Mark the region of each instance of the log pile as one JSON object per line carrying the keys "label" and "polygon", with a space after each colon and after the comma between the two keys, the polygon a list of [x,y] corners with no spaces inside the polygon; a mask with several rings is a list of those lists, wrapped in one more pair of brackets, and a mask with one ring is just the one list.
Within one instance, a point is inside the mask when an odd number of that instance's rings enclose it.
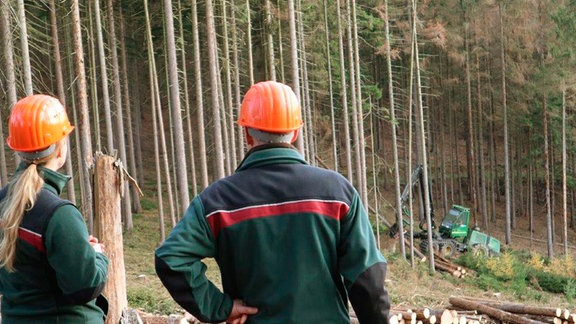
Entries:
{"label": "log pile", "polygon": [[[449,260],[438,253],[434,253],[434,260],[435,268],[440,271],[446,272],[458,278],[463,278],[467,276],[475,276],[475,271],[468,269]],[[426,261],[426,257],[418,248],[414,247],[414,254],[419,257],[421,262]],[[412,247],[408,239],[404,240],[406,248],[409,249]]]}
{"label": "log pile", "polygon": [[[507,323],[520,324],[576,324],[576,313],[564,308],[530,306],[526,305],[500,302],[469,297],[450,297],[449,301],[452,307],[444,309],[438,309],[436,310],[427,308],[417,309],[410,309],[393,307],[390,312],[389,324],[467,324]],[[352,323],[359,323],[352,310],[351,315]]]}

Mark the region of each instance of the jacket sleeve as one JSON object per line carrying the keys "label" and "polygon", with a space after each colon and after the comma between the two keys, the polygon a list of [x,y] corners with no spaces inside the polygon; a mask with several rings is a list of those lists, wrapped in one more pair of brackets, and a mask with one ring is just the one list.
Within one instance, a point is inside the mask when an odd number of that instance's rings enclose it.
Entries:
{"label": "jacket sleeve", "polygon": [[359,198],[356,192],[348,213],[341,225],[341,235],[338,248],[340,272],[344,279],[350,301],[361,324],[369,323],[371,324],[388,323],[388,318],[390,303],[387,291],[384,286],[386,270],[386,261],[377,247],[367,214]]}
{"label": "jacket sleeve", "polygon": [[97,297],[102,291],[106,281],[108,265],[108,259],[103,254],[95,252],[89,241],[89,236],[84,219],[76,207],[72,205],[65,205],[58,208],[54,213],[46,229],[45,243],[48,260],[56,274],[56,279],[66,301],[72,304],[84,304]]}
{"label": "jacket sleeve", "polygon": [[213,323],[225,321],[232,308],[232,299],[227,295],[223,293],[207,278],[205,273],[207,268],[202,259],[215,256],[216,249],[212,234],[203,212],[203,208],[200,199],[196,197],[186,212],[183,218],[173,230],[165,241],[155,252],[155,263],[156,271],[163,284],[177,303],[201,321]]}

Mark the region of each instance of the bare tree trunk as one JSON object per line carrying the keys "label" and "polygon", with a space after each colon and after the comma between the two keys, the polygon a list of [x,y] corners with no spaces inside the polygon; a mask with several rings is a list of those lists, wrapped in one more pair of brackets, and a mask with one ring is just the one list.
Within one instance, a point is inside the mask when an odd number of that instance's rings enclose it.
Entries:
{"label": "bare tree trunk", "polygon": [[471,76],[470,66],[469,33],[468,28],[469,24],[466,16],[465,29],[465,44],[466,50],[465,63],[467,91],[467,129],[468,133],[467,140],[467,164],[469,177],[468,186],[472,203],[472,224],[477,225],[476,215],[479,209],[478,208],[476,185],[476,179],[475,175],[476,169],[474,154],[474,143],[473,122],[472,101]]}
{"label": "bare tree trunk", "polygon": [[218,78],[217,61],[217,47],[214,22],[214,14],[212,0],[206,0],[206,7],[207,35],[208,40],[207,41],[210,70],[210,83],[213,115],[214,131],[213,129],[215,145],[215,178],[220,179],[225,176],[224,159],[222,137],[221,121],[219,103]]}
{"label": "bare tree trunk", "polygon": [[339,48],[341,91],[342,111],[344,134],[344,143],[346,158],[347,178],[352,183],[353,176],[352,161],[352,152],[350,143],[351,139],[349,125],[349,114],[347,94],[347,82],[345,77],[346,73],[345,67],[344,48],[344,43],[343,28],[341,24],[342,18],[340,6],[340,1],[337,1],[337,17]]}
{"label": "bare tree trunk", "polygon": [[[165,134],[161,108],[160,94],[156,67],[154,55],[154,50],[148,8],[148,0],[144,0],[144,6],[146,18],[147,40],[148,58],[150,71],[151,85],[153,117],[153,122],[157,116],[157,125],[154,125],[155,137],[155,141],[160,141],[160,152],[156,151],[156,156],[163,156],[163,161],[168,197],[172,227],[176,226],[175,209],[171,178],[169,172],[168,154],[167,154]],[[160,185],[162,182],[158,179],[158,190],[159,208],[161,211],[160,217],[161,229],[161,236],[165,236],[163,225],[163,220],[162,197]],[[157,159],[157,178],[160,179],[158,175],[161,168],[160,163]]]}
{"label": "bare tree trunk", "polygon": [[24,88],[26,95],[32,95],[33,93],[32,73],[30,59],[30,55],[28,41],[27,23],[25,7],[24,0],[17,0],[18,8],[17,7],[18,19],[18,26],[20,30],[20,36],[22,56],[22,65],[24,81]]}
{"label": "bare tree trunk", "polygon": [[[234,118],[234,109],[232,89],[232,81],[230,61],[229,37],[228,28],[227,8],[225,0],[221,0],[221,5],[223,16],[224,42],[223,40],[224,64],[226,95],[226,113],[228,120],[228,130],[229,134],[228,137],[230,158],[228,162],[229,165],[234,165],[238,164],[238,161],[236,153],[236,139],[235,130],[236,130]],[[233,172],[233,167],[231,167],[228,173]]]}
{"label": "bare tree trunk", "polygon": [[[298,48],[296,26],[296,20],[294,4],[294,0],[288,0],[289,24],[290,35],[291,53],[292,81],[292,87],[299,101],[302,102],[301,98],[300,89],[299,71],[298,52]],[[305,154],[304,147],[304,141],[303,136],[299,136],[295,144],[298,149],[303,156]]]}
{"label": "bare tree trunk", "polygon": [[330,36],[328,21],[328,5],[327,0],[323,0],[324,10],[325,25],[326,49],[326,53],[328,74],[329,98],[332,138],[333,165],[335,171],[338,172],[338,143],[336,130],[336,126],[334,104],[333,82],[331,61]]}
{"label": "bare tree trunk", "polygon": [[180,90],[178,77],[176,52],[174,27],[173,23],[172,0],[163,0],[166,27],[166,31],[168,62],[169,81],[170,85],[171,113],[174,131],[174,139],[176,166],[175,174],[177,175],[177,184],[180,203],[185,204],[190,201],[188,189],[187,167],[185,154],[184,133],[182,121],[180,98]]}
{"label": "bare tree trunk", "polygon": [[366,173],[366,160],[364,126],[363,109],[362,100],[360,60],[359,55],[360,50],[359,48],[358,39],[356,9],[356,1],[351,1],[352,32],[354,59],[353,61],[356,67],[354,76],[356,80],[355,84],[356,86],[357,111],[358,117],[358,145],[360,156],[360,170],[359,168],[361,182],[359,184],[364,205],[368,207],[368,193]]}
{"label": "bare tree trunk", "polygon": [[[231,24],[233,43],[233,55],[234,77],[234,93],[235,97],[234,106],[237,112],[236,116],[238,116],[240,109],[242,100],[241,100],[240,77],[239,53],[238,46],[238,41],[235,6],[232,6]],[[238,125],[235,125],[236,129],[237,139],[237,148],[234,149],[238,151],[236,165],[243,158],[244,154],[244,135],[242,131],[242,127]]]}
{"label": "bare tree trunk", "polygon": [[72,13],[73,43],[75,51],[75,59],[76,79],[79,117],[78,132],[80,133],[82,158],[79,162],[84,170],[82,179],[84,191],[82,197],[82,213],[88,221],[88,226],[89,230],[93,230],[93,209],[92,190],[89,169],[93,166],[92,146],[90,134],[90,122],[88,106],[86,80],[82,39],[80,17],[79,4],[78,0],[72,0]]}
{"label": "bare tree trunk", "polygon": [[[402,204],[401,199],[400,176],[398,152],[397,126],[394,86],[392,70],[392,65],[389,21],[388,0],[384,0],[384,15],[383,17],[385,25],[385,41],[387,65],[388,87],[390,117],[392,129],[392,143],[394,163],[394,172],[396,201],[396,222],[401,229],[403,225]],[[406,259],[406,254],[404,240],[404,235],[400,235],[399,238],[400,251],[403,259]]]}
{"label": "bare tree trunk", "polygon": [[544,161],[545,183],[546,204],[547,212],[547,248],[548,258],[552,259],[554,255],[553,246],[553,235],[554,235],[552,218],[551,207],[551,199],[550,194],[551,190],[550,175],[550,160],[549,155],[548,132],[548,117],[547,100],[543,95],[542,99],[543,111],[542,110],[543,118],[544,153]]}
{"label": "bare tree trunk", "polygon": [[126,281],[123,246],[121,215],[121,201],[120,197],[123,190],[122,185],[123,170],[117,167],[114,158],[110,156],[96,155],[94,177],[95,207],[95,234],[106,247],[106,253],[110,260],[108,276],[107,280],[103,293],[108,299],[109,307],[106,319],[107,324],[119,323],[122,313],[128,306],[126,286]]}
{"label": "bare tree trunk", "polygon": [[[112,60],[112,71],[113,79],[112,86],[114,90],[114,94],[116,110],[116,126],[117,130],[116,137],[120,159],[124,165],[128,166],[128,162],[127,158],[126,149],[123,112],[122,89],[120,78],[119,65],[117,51],[117,44],[115,28],[114,11],[114,4],[113,0],[107,0],[107,13],[109,33],[109,48]],[[121,203],[123,212],[124,225],[127,230],[131,230],[133,227],[130,190],[128,181],[125,181],[122,190],[124,194],[124,198]]]}
{"label": "bare tree trunk", "polygon": [[203,94],[201,61],[200,52],[199,29],[198,23],[197,2],[196,0],[192,0],[192,30],[193,34],[194,62],[195,87],[196,97],[197,125],[199,149],[201,184],[202,188],[206,188],[209,184],[208,170],[208,166],[206,157],[207,153],[206,148],[205,129],[204,118],[204,109]]}
{"label": "bare tree trunk", "polygon": [[[0,0],[0,26],[2,42],[3,69],[6,79],[5,89],[7,98],[7,106],[11,108],[17,101],[15,69],[13,54],[12,29],[9,12],[10,0]],[[0,144],[0,185],[4,186],[8,181],[8,175],[6,159],[5,146]],[[0,123],[0,142],[4,143],[5,141],[3,129],[5,123]],[[2,110],[0,110],[0,119],[5,121]]]}
{"label": "bare tree trunk", "polygon": [[418,120],[420,131],[420,146],[421,151],[423,172],[424,202],[426,219],[428,231],[427,231],[429,247],[429,258],[430,272],[435,273],[434,250],[432,247],[432,228],[430,192],[427,155],[426,142],[426,137],[424,123],[424,109],[422,99],[422,90],[420,66],[416,24],[417,18],[417,8],[415,0],[412,0],[412,40],[414,48],[415,66],[416,77],[417,103],[416,101]]}
{"label": "bare tree trunk", "polygon": [[[350,62],[349,71],[351,102],[352,128],[352,142],[354,147],[355,177],[355,184],[358,190],[362,191],[362,172],[360,147],[359,132],[358,108],[357,91],[355,73],[356,66],[354,62],[352,24],[351,18],[352,14],[350,4],[350,0],[346,0],[346,18],[347,28],[348,50],[348,61]],[[361,192],[360,193],[364,203],[364,197]]]}
{"label": "bare tree trunk", "polygon": [[504,169],[505,177],[505,186],[506,206],[505,223],[506,221],[505,230],[505,243],[510,246],[511,242],[511,196],[510,187],[511,179],[510,173],[509,150],[508,120],[507,116],[506,73],[505,51],[504,49],[505,41],[504,37],[503,14],[504,9],[502,3],[499,7],[500,19],[500,34],[501,46],[500,50],[502,70],[502,96],[504,128],[504,149],[505,171]]}
{"label": "bare tree trunk", "polygon": [[478,113],[478,138],[479,156],[478,160],[479,164],[479,171],[478,182],[480,186],[480,206],[482,217],[482,225],[484,229],[488,229],[487,197],[486,188],[486,184],[484,154],[484,143],[483,124],[484,116],[482,100],[482,94],[481,87],[482,81],[480,75],[480,61],[478,56],[476,56],[476,65],[477,69],[476,74],[477,83]]}
{"label": "bare tree trunk", "polygon": [[304,114],[304,123],[299,136],[303,139],[305,150],[305,158],[308,160],[310,164],[315,165],[316,161],[315,158],[315,147],[314,143],[315,139],[314,134],[314,120],[312,115],[309,85],[308,74],[307,56],[303,29],[304,23],[302,17],[301,0],[298,0],[296,7],[296,22],[298,30],[297,36],[299,40],[299,45],[302,63],[300,68],[302,83],[302,87],[304,91],[301,102],[302,102],[302,110]]}
{"label": "bare tree trunk", "polygon": [[96,22],[96,29],[100,68],[100,77],[102,84],[101,86],[102,90],[102,99],[104,107],[106,134],[107,150],[109,154],[113,154],[114,150],[113,135],[112,116],[111,114],[110,99],[108,81],[106,58],[103,37],[103,27],[101,21],[101,16],[100,0],[94,0],[94,5],[95,7],[94,11]]}
{"label": "bare tree trunk", "polygon": [[267,55],[267,73],[269,80],[276,81],[275,60],[274,52],[273,33],[272,34],[273,27],[271,9],[271,4],[270,0],[265,0],[265,16],[266,16],[264,25],[265,25],[264,31],[266,35]]}
{"label": "bare tree trunk", "polygon": [[566,131],[566,89],[563,84],[562,91],[562,186],[563,208],[563,232],[564,254],[566,256],[568,256],[568,224],[567,220],[568,208],[567,199],[568,201],[567,186],[567,154]]}
{"label": "bare tree trunk", "polygon": [[[56,6],[54,0],[50,0],[50,19],[52,42],[52,48],[54,64],[54,71],[56,80],[56,84],[58,96],[62,104],[67,108],[66,99],[66,93],[65,95],[63,76],[59,43],[58,30],[58,25],[56,15]],[[73,181],[68,181],[67,186],[67,198],[74,203],[76,203],[76,199]],[[73,175],[72,160],[72,155],[68,153],[65,166],[67,175]],[[0,152],[3,156],[5,152]],[[1,125],[0,127],[0,131],[2,131]]]}
{"label": "bare tree trunk", "polygon": [[[91,90],[91,104],[93,120],[92,129],[93,140],[95,141],[95,150],[99,152],[103,151],[101,142],[100,121],[99,97],[98,92],[99,91],[97,74],[96,51],[95,47],[100,45],[102,43],[92,41],[87,43],[88,49],[88,56],[89,62],[88,66],[89,82],[89,87]],[[94,20],[101,18],[99,16],[95,18],[95,14],[96,8],[88,4],[88,38],[93,40],[96,38],[95,31]],[[98,27],[98,31],[102,30]]]}
{"label": "bare tree trunk", "polygon": [[[128,80],[129,78],[126,54],[125,37],[124,22],[122,10],[122,6],[119,6],[120,42],[121,62],[123,77],[124,102],[127,118],[127,127],[128,129],[126,133],[128,140],[127,148],[128,152],[128,165],[131,176],[137,179],[140,173],[136,167],[136,160],[133,130],[133,121],[134,117],[132,113],[132,109],[130,98],[131,98]],[[135,185],[129,186],[131,195],[132,210],[137,213],[142,213],[142,207],[140,201],[140,195]]]}

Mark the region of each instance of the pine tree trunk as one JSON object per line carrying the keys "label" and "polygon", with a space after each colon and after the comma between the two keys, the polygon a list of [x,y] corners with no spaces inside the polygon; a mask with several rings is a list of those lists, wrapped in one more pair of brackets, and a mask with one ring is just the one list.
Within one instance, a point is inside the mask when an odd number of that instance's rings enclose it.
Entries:
{"label": "pine tree trunk", "polygon": [[[385,39],[387,66],[388,86],[389,106],[392,131],[392,144],[394,163],[394,171],[396,202],[396,224],[402,228],[403,226],[402,204],[401,197],[402,194],[400,184],[400,172],[398,152],[398,146],[396,116],[396,112],[394,86],[392,70],[392,65],[389,21],[388,0],[384,0],[384,15],[383,17],[385,25]],[[404,240],[404,235],[399,235],[400,251],[403,259],[406,259],[406,254]],[[413,253],[411,253],[412,257],[411,260],[413,260]]]}
{"label": "pine tree trunk", "polygon": [[[60,50],[58,31],[58,26],[56,14],[57,10],[54,0],[50,0],[50,21],[52,41],[52,48],[54,64],[54,70],[56,81],[57,93],[60,100],[64,107],[67,107],[66,96],[63,77]],[[70,180],[67,184],[67,196],[70,201],[76,204],[76,199],[74,187],[74,181]],[[67,175],[73,175],[72,159],[72,155],[68,153],[65,166]],[[0,154],[4,155],[4,147],[2,144]],[[3,130],[0,122],[0,132]],[[70,142],[68,146],[70,147]]]}
{"label": "pine tree trunk", "polygon": [[[232,81],[230,61],[229,37],[228,28],[227,8],[225,0],[221,1],[223,25],[223,47],[224,57],[223,61],[224,65],[224,70],[226,94],[225,99],[226,115],[228,119],[228,139],[229,147],[228,151],[230,155],[229,164],[235,166],[238,162],[236,152],[236,137],[235,130],[236,130],[234,118],[235,115],[234,110],[232,87]],[[232,166],[228,173],[230,174],[233,170]],[[239,67],[235,66],[236,70]]]}
{"label": "pine tree trunk", "polygon": [[503,19],[504,9],[502,3],[500,6],[500,34],[501,46],[500,50],[502,71],[502,94],[503,114],[504,126],[503,124],[504,134],[504,149],[505,171],[504,169],[505,177],[505,189],[506,203],[505,226],[505,244],[510,245],[511,243],[511,217],[512,219],[511,210],[511,190],[510,186],[511,182],[509,155],[509,141],[508,128],[506,88],[506,67],[504,46],[505,46]]}
{"label": "pine tree trunk", "polygon": [[206,188],[209,184],[207,155],[205,134],[204,111],[202,76],[200,49],[199,30],[197,6],[197,0],[192,0],[192,30],[193,34],[194,62],[195,88],[196,97],[197,127],[197,132],[199,148],[200,169],[201,177],[200,176],[202,188]]}
{"label": "pine tree trunk", "polygon": [[545,97],[542,97],[542,105],[543,109],[542,114],[543,121],[544,151],[544,156],[545,190],[546,199],[547,217],[546,215],[547,223],[547,254],[549,259],[552,259],[554,255],[553,238],[554,231],[553,230],[551,199],[550,195],[551,193],[551,189],[550,160],[549,155],[548,132],[548,116],[547,101]]}
{"label": "pine tree trunk", "polygon": [[[112,86],[114,90],[116,117],[116,126],[117,130],[116,137],[117,145],[121,162],[128,167],[128,163],[126,151],[126,147],[124,126],[122,88],[120,78],[120,70],[117,52],[117,45],[114,15],[114,4],[113,0],[107,0],[107,12],[109,36],[109,46],[112,62]],[[133,227],[131,203],[131,195],[128,181],[125,181],[122,190],[124,194],[122,202],[122,211],[125,228],[130,231]]]}
{"label": "pine tree trunk", "polygon": [[213,132],[215,148],[215,164],[214,175],[216,179],[220,179],[225,176],[224,157],[222,138],[221,120],[219,104],[218,78],[217,61],[217,49],[216,34],[214,20],[214,13],[212,0],[206,0],[206,12],[207,34],[207,41],[209,64],[210,83],[211,93],[212,115],[214,126]]}
{"label": "pine tree trunk", "polygon": [[[299,66],[298,57],[297,27],[296,24],[296,16],[294,4],[294,0],[288,0],[289,28],[290,33],[291,57],[291,65],[292,87],[300,103],[302,103],[300,91]],[[306,154],[305,153],[304,147],[304,138],[300,135],[297,139],[295,143],[296,146],[302,155]]]}
{"label": "pine tree trunk", "polygon": [[342,17],[340,6],[340,1],[337,1],[337,17],[339,48],[340,72],[341,89],[342,115],[343,119],[342,124],[344,131],[344,145],[346,156],[346,165],[347,171],[346,175],[349,181],[352,183],[353,175],[352,152],[350,143],[351,139],[349,124],[349,114],[347,92],[348,91],[347,82],[345,77],[346,73],[345,66],[346,62],[344,56],[344,44],[343,27],[341,23]]}
{"label": "pine tree trunk", "polygon": [[276,81],[275,60],[274,50],[273,33],[273,27],[271,9],[271,4],[270,0],[265,0],[265,16],[264,31],[266,40],[267,64],[267,75],[269,80]]}
{"label": "pine tree trunk", "polygon": [[186,204],[190,201],[189,199],[186,157],[184,139],[184,132],[182,123],[182,119],[180,97],[180,89],[178,75],[178,65],[176,55],[175,35],[173,21],[172,0],[163,0],[166,31],[168,62],[168,68],[170,88],[170,103],[172,122],[173,122],[176,169],[174,172],[177,177],[177,184],[180,204]]}
{"label": "pine tree trunk", "polygon": [[338,173],[338,144],[336,126],[334,103],[333,81],[332,70],[330,42],[330,34],[328,20],[328,5],[327,0],[323,0],[325,24],[326,52],[328,75],[328,90],[330,110],[330,114],[332,137],[332,143],[333,165],[334,170]]}
{"label": "pine tree trunk", "polygon": [[[136,156],[135,143],[133,134],[133,122],[134,116],[132,112],[131,98],[130,94],[128,66],[126,54],[124,20],[122,10],[122,6],[119,6],[120,43],[121,61],[122,72],[123,76],[122,81],[123,87],[124,107],[126,111],[126,124],[128,129],[126,133],[128,141],[127,145],[128,161],[128,167],[130,175],[137,180],[140,173],[136,166]],[[140,195],[135,185],[129,186],[131,195],[132,209],[135,213],[142,213],[142,207],[140,201]]]}
{"label": "pine tree trunk", "polygon": [[564,254],[566,256],[568,256],[568,228],[567,215],[568,211],[567,196],[567,154],[566,131],[566,89],[564,85],[562,88],[562,192],[563,210],[562,208],[563,216],[563,232]]}
{"label": "pine tree trunk", "polygon": [[24,82],[24,90],[26,95],[32,95],[33,93],[32,72],[30,60],[30,51],[28,43],[28,37],[26,13],[24,0],[17,0],[18,28],[19,26],[20,33],[19,37],[21,42],[22,66]]}
{"label": "pine tree trunk", "polygon": [[93,210],[92,189],[89,174],[89,169],[93,163],[93,157],[90,127],[90,122],[88,106],[85,68],[84,63],[84,56],[82,40],[79,5],[78,0],[72,0],[72,20],[74,52],[77,93],[77,106],[79,113],[79,121],[77,131],[81,140],[81,161],[78,161],[78,165],[81,165],[83,169],[83,175],[82,180],[83,184],[82,207],[82,214],[87,219],[89,231],[93,229]]}

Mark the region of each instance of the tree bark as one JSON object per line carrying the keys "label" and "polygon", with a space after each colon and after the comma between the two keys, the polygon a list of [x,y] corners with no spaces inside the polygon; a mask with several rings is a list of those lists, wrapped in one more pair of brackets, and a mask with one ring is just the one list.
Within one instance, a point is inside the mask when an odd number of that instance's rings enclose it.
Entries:
{"label": "tree bark", "polygon": [[450,297],[449,302],[453,305],[460,308],[468,310],[476,310],[498,320],[510,323],[519,324],[542,324],[542,322],[537,321],[533,320],[498,309],[488,306],[478,302],[473,301],[455,297]]}
{"label": "tree bark", "polygon": [[109,265],[107,281],[102,294],[108,299],[109,307],[106,319],[106,324],[119,323],[122,311],[128,307],[123,246],[123,240],[121,216],[121,195],[124,179],[124,173],[122,163],[110,156],[100,154],[96,154],[94,174],[95,220],[95,235],[105,247],[105,253],[109,260]]}
{"label": "tree bark", "polygon": [[79,128],[81,143],[80,149],[82,158],[79,162],[84,170],[82,179],[84,191],[82,197],[82,213],[88,221],[88,227],[91,231],[93,227],[93,211],[92,188],[89,173],[89,169],[93,164],[91,135],[90,130],[90,122],[88,106],[85,68],[84,63],[84,56],[82,40],[79,5],[79,0],[73,0],[72,5],[72,13],[73,43],[75,51],[75,62],[77,93],[78,98],[77,103],[79,114]]}
{"label": "tree bark", "polygon": [[185,154],[184,133],[182,119],[180,97],[180,89],[178,75],[174,28],[172,6],[172,0],[163,0],[165,20],[168,58],[168,67],[170,90],[171,113],[174,132],[174,141],[176,165],[175,175],[177,176],[177,184],[180,204],[186,204],[190,201],[188,187],[188,174]]}

